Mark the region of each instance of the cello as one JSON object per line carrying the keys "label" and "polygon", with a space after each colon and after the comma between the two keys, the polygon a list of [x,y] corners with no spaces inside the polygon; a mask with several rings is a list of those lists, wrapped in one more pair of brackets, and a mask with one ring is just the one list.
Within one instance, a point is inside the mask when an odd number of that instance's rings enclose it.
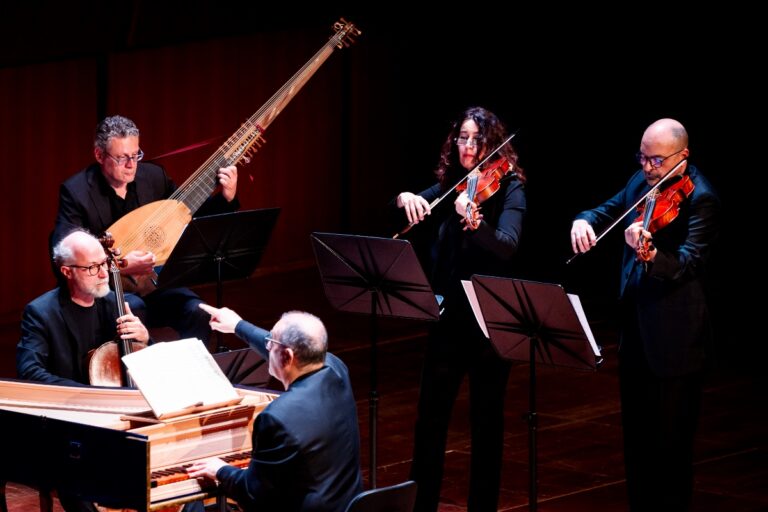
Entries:
{"label": "cello", "polygon": [[[91,385],[114,387],[126,386],[135,387],[134,383],[121,360],[122,356],[146,348],[146,344],[133,340],[122,339],[117,332],[114,340],[108,341],[89,352],[88,368],[89,372],[89,381]],[[110,233],[106,232],[99,240],[104,248],[109,264],[109,271],[114,287],[117,304],[118,318],[127,314],[125,307],[125,301],[118,263],[119,250],[113,249],[114,239]]]}

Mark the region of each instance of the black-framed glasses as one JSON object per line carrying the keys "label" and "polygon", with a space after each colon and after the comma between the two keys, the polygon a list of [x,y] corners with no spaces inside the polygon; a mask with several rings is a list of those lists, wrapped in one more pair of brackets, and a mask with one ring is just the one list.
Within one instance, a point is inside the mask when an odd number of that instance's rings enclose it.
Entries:
{"label": "black-framed glasses", "polygon": [[110,158],[118,165],[124,165],[130,161],[133,162],[137,162],[143,159],[145,153],[139,148],[139,152],[131,156],[124,156],[116,157],[111,155],[105,151],[105,154]]}
{"label": "black-framed glasses", "polygon": [[285,346],[284,343],[280,342],[280,341],[275,339],[270,336],[266,336],[265,338],[267,351],[271,350],[273,344]]}
{"label": "black-framed glasses", "polygon": [[99,263],[95,263],[89,266],[75,265],[63,265],[72,268],[77,268],[82,270],[87,271],[90,276],[96,276],[102,268],[107,272],[109,268],[109,262],[107,258],[103,262]]}
{"label": "black-framed glasses", "polygon": [[454,140],[457,145],[463,146],[478,147],[484,143],[485,138],[481,136],[469,137],[470,136],[461,135]]}
{"label": "black-framed glasses", "polygon": [[686,148],[684,148],[666,156],[647,156],[640,152],[636,153],[636,158],[639,164],[642,166],[649,162],[652,168],[658,168],[662,165],[665,160],[683,151]]}

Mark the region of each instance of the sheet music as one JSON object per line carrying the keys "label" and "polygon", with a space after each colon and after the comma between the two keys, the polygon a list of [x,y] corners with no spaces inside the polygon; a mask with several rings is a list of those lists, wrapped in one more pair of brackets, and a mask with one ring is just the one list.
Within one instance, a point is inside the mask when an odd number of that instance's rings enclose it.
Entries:
{"label": "sheet music", "polygon": [[578,295],[572,294],[567,294],[568,297],[576,313],[580,323],[588,339],[594,354],[599,357],[601,356],[600,350],[594,338],[593,334],[589,325]]}
{"label": "sheet music", "polygon": [[490,338],[486,326],[472,282],[468,280],[462,280],[461,282],[470,304],[476,319],[486,338]]}
{"label": "sheet music", "polygon": [[176,341],[156,343],[142,350],[126,355],[122,359],[135,383],[158,418],[165,418],[231,404],[237,403],[242,399],[228,380],[201,341],[195,337]]}

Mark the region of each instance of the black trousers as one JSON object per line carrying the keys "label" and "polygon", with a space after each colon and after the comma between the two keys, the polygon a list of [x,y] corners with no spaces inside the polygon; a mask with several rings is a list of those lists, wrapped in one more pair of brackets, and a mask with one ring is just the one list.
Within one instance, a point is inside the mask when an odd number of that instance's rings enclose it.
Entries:
{"label": "black trousers", "polygon": [[703,381],[703,372],[673,377],[660,377],[650,370],[639,339],[635,333],[625,330],[619,355],[619,369],[626,479],[629,503],[631,512],[651,511],[658,512],[672,511],[679,512],[689,510],[693,489],[693,445],[700,409]]}
{"label": "black trousers", "polygon": [[504,426],[504,397],[511,364],[500,358],[491,344],[483,335],[473,317],[458,314],[453,317],[445,317],[433,328],[428,343],[421,383],[411,478],[417,482],[418,490],[415,510],[421,512],[435,512],[438,506],[443,473],[447,435],[452,409],[464,376],[469,375],[471,438],[470,486],[468,501],[468,511],[497,511],[501,472]]}

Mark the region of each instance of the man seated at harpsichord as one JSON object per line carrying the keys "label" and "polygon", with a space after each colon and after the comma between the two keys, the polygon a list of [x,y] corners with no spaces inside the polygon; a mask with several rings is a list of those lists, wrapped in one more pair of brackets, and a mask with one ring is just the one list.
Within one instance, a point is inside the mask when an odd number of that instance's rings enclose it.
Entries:
{"label": "man seated at harpsichord", "polygon": [[235,499],[244,511],[297,511],[327,512],[343,510],[362,489],[359,459],[359,434],[355,402],[346,365],[338,358],[327,351],[327,333],[322,321],[309,313],[294,311],[285,313],[269,332],[241,319],[235,312],[227,308],[216,309],[203,304],[201,308],[211,315],[211,328],[222,332],[234,333],[269,361],[269,373],[282,382],[286,390],[257,416],[253,428],[253,453],[247,469],[239,469],[217,458],[196,462],[187,470],[191,477],[215,480],[226,495]]}

